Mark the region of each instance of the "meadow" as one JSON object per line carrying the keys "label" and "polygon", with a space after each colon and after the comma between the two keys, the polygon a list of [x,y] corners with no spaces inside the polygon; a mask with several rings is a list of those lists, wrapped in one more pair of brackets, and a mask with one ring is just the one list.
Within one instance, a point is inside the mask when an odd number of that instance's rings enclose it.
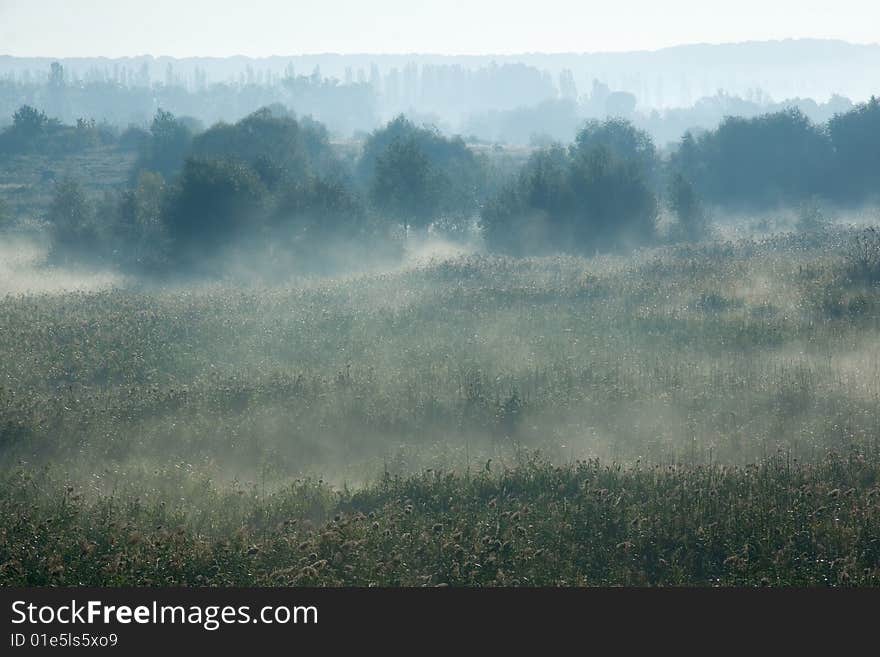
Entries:
{"label": "meadow", "polygon": [[76,290],[73,276],[35,294],[16,289],[0,300],[0,582],[4,585],[679,585],[874,585],[880,577],[880,249],[876,232],[829,226],[812,234],[791,232],[647,249],[628,256],[513,258],[473,254],[423,260],[373,273],[268,284],[111,281]]}

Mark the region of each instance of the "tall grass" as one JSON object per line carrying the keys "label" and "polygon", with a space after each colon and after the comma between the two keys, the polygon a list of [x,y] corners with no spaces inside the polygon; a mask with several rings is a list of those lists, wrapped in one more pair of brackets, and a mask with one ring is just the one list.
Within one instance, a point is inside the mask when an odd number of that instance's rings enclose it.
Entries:
{"label": "tall grass", "polygon": [[[877,536],[875,477],[880,449],[880,304],[876,283],[853,275],[855,232],[829,228],[819,233],[648,250],[631,257],[511,259],[476,255],[430,261],[401,271],[267,288],[226,285],[134,288],[4,297],[0,302],[0,458],[3,468],[3,582],[222,583],[452,583],[872,583]],[[480,490],[491,490],[505,511],[509,487],[528,479],[515,502],[538,510],[531,523],[506,535]],[[316,537],[329,532],[352,537],[361,556],[336,568]],[[600,503],[586,482],[604,478],[617,495]],[[498,548],[488,569],[484,538]],[[109,569],[96,553],[125,560]],[[537,451],[542,461],[521,463],[523,453]],[[332,523],[334,512],[345,518],[344,533]],[[45,477],[48,492],[38,493],[33,482]],[[293,544],[310,543],[302,555]]]}

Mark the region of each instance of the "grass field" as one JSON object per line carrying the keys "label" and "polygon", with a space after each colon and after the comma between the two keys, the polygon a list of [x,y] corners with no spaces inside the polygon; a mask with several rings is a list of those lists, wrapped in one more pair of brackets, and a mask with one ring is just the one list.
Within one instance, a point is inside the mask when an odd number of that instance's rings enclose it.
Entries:
{"label": "grass field", "polygon": [[630,257],[510,259],[477,255],[430,261],[378,274],[271,286],[193,285],[157,288],[129,283],[62,292],[77,282],[73,274],[36,294],[11,294],[0,300],[0,584],[509,585],[670,584],[877,585],[880,564],[880,291],[854,254],[856,231],[834,228],[823,233],[647,250]]}

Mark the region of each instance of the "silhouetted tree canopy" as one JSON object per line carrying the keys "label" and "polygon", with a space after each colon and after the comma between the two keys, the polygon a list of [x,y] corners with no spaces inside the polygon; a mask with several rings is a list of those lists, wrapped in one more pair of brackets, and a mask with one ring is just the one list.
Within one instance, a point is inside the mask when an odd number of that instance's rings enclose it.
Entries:
{"label": "silhouetted tree canopy", "polygon": [[273,223],[278,227],[288,228],[297,240],[304,241],[334,237],[355,237],[363,227],[366,210],[360,198],[346,181],[331,177],[324,178],[308,177],[286,187],[281,193],[274,211]]}
{"label": "silhouetted tree canopy", "polygon": [[706,237],[708,233],[709,225],[707,212],[694,187],[682,174],[676,173],[671,180],[668,191],[669,206],[678,221],[673,228],[673,236],[676,240],[697,241]]}
{"label": "silhouetted tree canopy", "polygon": [[50,118],[42,111],[28,105],[23,105],[14,113],[12,125],[0,133],[0,153],[17,154],[38,153],[52,155],[62,155],[68,153],[79,152],[91,147],[112,143],[116,140],[116,130],[107,124],[98,124],[92,119],[79,118],[74,125],[63,125],[60,121]]}
{"label": "silhouetted tree canopy", "polygon": [[607,149],[610,155],[619,160],[624,160],[634,163],[648,176],[653,176],[658,165],[656,149],[651,137],[628,121],[620,118],[613,118],[602,122],[596,121],[589,121],[577,134],[572,148],[573,154],[586,153],[600,145]]}
{"label": "silhouetted tree canopy", "polygon": [[267,184],[273,186],[284,179],[305,175],[308,170],[308,155],[301,139],[299,124],[291,117],[274,115],[268,108],[263,108],[234,124],[220,123],[194,138],[192,152],[197,157],[205,159],[236,159],[256,169]]}
{"label": "silhouetted tree canopy", "polygon": [[679,152],[672,158],[672,165],[692,182],[701,195],[713,202],[733,206],[764,206],[792,202],[821,191],[829,191],[830,175],[833,171],[834,155],[832,143],[825,131],[815,126],[797,108],[754,118],[727,117],[715,131],[704,133],[697,138],[686,134]]}
{"label": "silhouetted tree canopy", "polygon": [[375,165],[370,193],[373,201],[378,210],[407,227],[426,227],[437,214],[439,206],[441,190],[441,173],[431,166],[428,158],[414,137],[396,138],[380,155]]}
{"label": "silhouetted tree canopy", "polygon": [[815,126],[799,109],[791,109],[751,118],[727,117],[717,129],[699,134],[686,133],[671,156],[662,159],[648,134],[623,118],[585,122],[568,147],[553,142],[532,152],[522,167],[507,153],[479,154],[460,138],[443,136],[436,128],[417,125],[402,115],[367,136],[359,155],[354,145],[331,144],[327,128],[309,117],[298,118],[282,105],[267,106],[234,123],[220,123],[202,132],[199,123],[159,109],[148,130],[132,126],[121,135],[89,118],[65,126],[29,104],[20,107],[0,135],[0,154],[65,153],[106,146],[139,151],[129,189],[105,193],[101,199],[89,198],[78,184],[68,179],[56,187],[47,214],[56,258],[71,258],[103,249],[114,262],[142,267],[184,266],[221,254],[229,246],[240,242],[295,256],[293,261],[277,258],[277,267],[306,262],[313,270],[344,241],[367,243],[372,236],[400,235],[400,228],[465,227],[477,216],[489,249],[525,255],[557,251],[588,254],[620,250],[654,241],[660,197],[676,218],[669,234],[673,240],[702,240],[709,232],[709,208],[800,206],[801,228],[822,226],[819,209],[829,203],[862,203],[880,195],[880,101],[874,98]]}
{"label": "silhouetted tree canopy", "polygon": [[401,115],[370,135],[366,141],[358,167],[359,176],[369,189],[371,198],[377,209],[406,226],[424,227],[438,219],[451,217],[465,219],[477,212],[485,177],[483,164],[459,137],[446,138],[433,128],[418,127]]}
{"label": "silhouetted tree canopy", "polygon": [[836,115],[828,122],[828,133],[836,155],[836,165],[834,181],[837,198],[843,201],[860,201],[871,195],[880,196],[880,99],[873,97],[866,103],[858,105],[851,111]]}
{"label": "silhouetted tree canopy", "polygon": [[138,162],[135,167],[136,174],[142,171],[150,171],[158,173],[167,179],[173,177],[181,168],[185,159],[189,153],[193,136],[189,127],[170,112],[159,109],[156,114],[150,127],[150,138],[143,144]]}
{"label": "silhouetted tree canopy", "polygon": [[264,212],[265,188],[257,175],[248,167],[236,161],[188,158],[185,163],[182,173],[170,195],[164,217],[165,226],[179,259],[186,259],[214,253],[221,247],[260,228]]}
{"label": "silhouetted tree canopy", "polygon": [[635,139],[615,141],[608,136],[639,135],[625,124],[615,121],[606,126],[587,124],[569,149],[556,145],[533,154],[516,181],[488,203],[482,212],[481,221],[488,246],[499,251],[521,254],[543,250],[557,250],[578,253],[615,250],[647,243],[654,239],[657,213],[657,200],[646,177],[646,153],[653,154],[653,144]]}

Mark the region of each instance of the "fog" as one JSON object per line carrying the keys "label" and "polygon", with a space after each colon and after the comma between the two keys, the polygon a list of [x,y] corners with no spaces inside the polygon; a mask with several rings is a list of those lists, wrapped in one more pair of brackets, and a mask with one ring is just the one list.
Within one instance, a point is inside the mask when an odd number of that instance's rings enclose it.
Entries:
{"label": "fog", "polygon": [[[867,70],[880,62],[880,46],[831,40],[805,27],[804,39],[676,46],[620,52],[540,52],[463,55],[472,26],[442,53],[194,57],[173,46],[178,23],[157,44],[180,56],[44,57],[12,39],[16,55],[0,59],[0,585],[128,584],[201,585],[660,584],[864,581],[876,583],[876,565],[863,546],[875,542],[880,374],[880,105]],[[101,26],[134,20],[121,3]],[[84,54],[75,41],[59,42],[57,54]],[[34,17],[22,3],[13,12],[24,26]]]}
{"label": "fog", "polygon": [[54,267],[46,265],[47,249],[44,241],[31,237],[3,235],[0,245],[0,296],[11,295],[27,295],[62,294],[76,292],[93,292],[110,289],[122,285],[125,278],[117,272],[91,270],[87,265],[73,268]]}

